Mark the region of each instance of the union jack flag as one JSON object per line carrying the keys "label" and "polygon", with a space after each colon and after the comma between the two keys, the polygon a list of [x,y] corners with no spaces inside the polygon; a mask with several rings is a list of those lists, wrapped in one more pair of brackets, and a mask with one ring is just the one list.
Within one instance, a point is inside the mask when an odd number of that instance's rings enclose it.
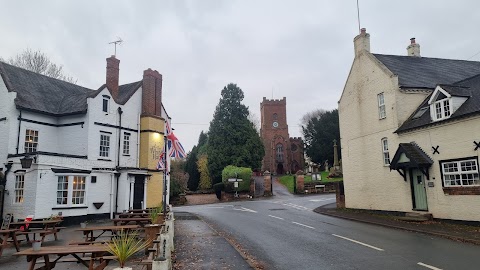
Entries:
{"label": "union jack flag", "polygon": [[166,123],[166,131],[168,143],[169,156],[172,158],[178,158],[182,159],[186,158],[186,154],[184,149],[182,145],[179,141],[177,137],[173,134],[169,125],[168,120]]}
{"label": "union jack flag", "polygon": [[165,151],[162,151],[162,153],[159,158],[157,165],[157,170],[161,170],[165,169],[166,165],[165,167]]}

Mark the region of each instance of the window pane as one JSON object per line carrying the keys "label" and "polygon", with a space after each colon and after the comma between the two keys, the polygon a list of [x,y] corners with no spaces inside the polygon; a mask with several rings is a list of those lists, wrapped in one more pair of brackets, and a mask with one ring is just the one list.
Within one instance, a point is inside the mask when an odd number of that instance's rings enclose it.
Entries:
{"label": "window pane", "polygon": [[450,112],[449,100],[445,100],[444,103],[444,116],[446,117],[450,116],[451,113]]}

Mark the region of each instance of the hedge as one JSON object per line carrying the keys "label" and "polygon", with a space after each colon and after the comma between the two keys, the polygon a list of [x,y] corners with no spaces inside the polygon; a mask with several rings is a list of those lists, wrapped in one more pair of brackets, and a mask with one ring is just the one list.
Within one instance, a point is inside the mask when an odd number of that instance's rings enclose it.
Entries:
{"label": "hedge", "polygon": [[228,165],[230,166],[225,167],[222,172],[222,182],[226,184],[224,185],[230,187],[225,189],[226,191],[230,190],[234,191],[233,184],[234,183],[228,182],[229,177],[230,178],[239,178],[243,180],[244,181],[239,182],[239,186],[237,190],[240,191],[249,191],[250,189],[250,184],[252,177],[252,173],[253,175],[252,169],[243,167],[237,167],[232,165]]}

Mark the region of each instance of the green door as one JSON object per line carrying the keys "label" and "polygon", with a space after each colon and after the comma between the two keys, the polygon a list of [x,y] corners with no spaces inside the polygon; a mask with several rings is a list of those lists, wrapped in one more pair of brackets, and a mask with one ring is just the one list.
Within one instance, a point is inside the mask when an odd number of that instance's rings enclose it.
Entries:
{"label": "green door", "polygon": [[426,194],[424,176],[421,171],[415,169],[413,170],[412,171],[412,178],[414,205],[414,209],[417,210],[423,210],[428,211],[427,198]]}

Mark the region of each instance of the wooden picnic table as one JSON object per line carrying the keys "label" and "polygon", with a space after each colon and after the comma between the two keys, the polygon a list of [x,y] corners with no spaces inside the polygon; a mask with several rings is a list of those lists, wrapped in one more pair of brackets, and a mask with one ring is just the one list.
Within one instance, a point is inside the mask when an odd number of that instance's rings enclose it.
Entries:
{"label": "wooden picnic table", "polygon": [[[27,256],[27,261],[30,262],[29,270],[34,270],[37,259],[43,257],[44,259],[43,265],[36,270],[46,270],[53,269],[58,262],[62,262],[61,258],[67,256],[71,256],[75,259],[71,261],[80,263],[85,266],[90,270],[102,270],[108,265],[109,261],[116,257],[103,255],[110,255],[107,251],[107,247],[102,245],[80,245],[78,246],[57,246],[41,247],[39,251],[35,251],[31,248],[14,254],[16,256]],[[82,257],[78,255],[86,253],[91,253],[91,257]],[[95,266],[95,261],[99,261],[99,265]],[[58,257],[52,258],[50,257],[55,255]]]}
{"label": "wooden picnic table", "polygon": [[117,218],[131,218],[136,217],[147,218],[149,217],[149,213],[133,212],[134,213],[127,212],[125,213],[117,213],[115,214],[119,217]]}
{"label": "wooden picnic table", "polygon": [[120,225],[126,225],[133,222],[142,227],[146,224],[151,224],[151,219],[149,218],[137,217],[134,217],[130,218],[118,218],[112,219],[113,222],[115,226]]}
{"label": "wooden picnic table", "polygon": [[[85,242],[93,242],[98,238],[102,236],[105,232],[111,232],[113,237],[118,231],[127,230],[135,230],[140,228],[140,226],[136,225],[124,225],[118,226],[111,225],[107,226],[92,226],[84,228],[74,229],[77,231],[82,231],[85,237]],[[101,231],[100,235],[94,236],[94,234],[95,230],[96,231]]]}
{"label": "wooden picnic table", "polygon": [[8,243],[9,239],[11,239],[18,253],[19,250],[20,252],[19,245],[18,240],[17,240],[15,232],[19,230],[15,229],[7,229],[5,230],[0,230],[0,256],[2,255],[3,251],[3,249],[7,247],[10,244]]}
{"label": "wooden picnic table", "polygon": [[[28,242],[29,240],[29,234],[33,234],[34,240],[36,239],[36,234],[39,234],[41,237],[41,241],[43,242],[46,235],[50,234],[54,234],[55,240],[58,240],[57,232],[65,227],[58,227],[56,226],[62,222],[62,220],[39,220],[35,221],[26,221],[14,222],[10,223],[10,227],[15,229],[19,229],[16,233],[18,235],[25,235]],[[39,229],[36,225],[42,225]],[[21,226],[23,227],[23,231],[20,231]]]}

